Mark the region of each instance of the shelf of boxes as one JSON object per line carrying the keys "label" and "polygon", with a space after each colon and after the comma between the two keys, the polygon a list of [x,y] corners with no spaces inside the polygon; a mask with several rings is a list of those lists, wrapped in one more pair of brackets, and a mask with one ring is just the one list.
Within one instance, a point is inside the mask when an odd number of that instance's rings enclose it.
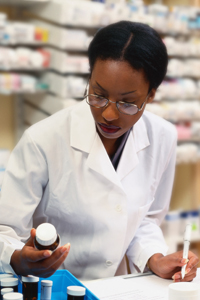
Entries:
{"label": "shelf of boxes", "polygon": [[51,1],[50,5],[43,5],[39,7],[35,6],[31,8],[29,12],[34,15],[36,15],[49,21],[62,25],[68,25],[77,27],[79,26],[88,28],[93,27],[91,28],[97,27],[100,25],[103,12],[104,12],[105,4],[99,2],[95,2],[83,0],[72,0],[74,1],[68,0],[63,1],[61,0],[57,0],[55,1]]}
{"label": "shelf of boxes", "polygon": [[88,76],[84,76],[64,75],[56,73],[52,71],[53,72],[47,72],[41,76],[42,80],[42,82],[45,82],[49,87],[49,91],[62,98],[83,98],[88,79]]}
{"label": "shelf of boxes", "polygon": [[50,53],[50,57],[51,57],[49,68],[60,73],[61,73],[81,74],[85,75],[89,74],[89,65],[88,58],[86,55],[82,54],[71,54],[57,49],[53,49],[48,47],[44,48]]}
{"label": "shelf of boxes", "polygon": [[54,47],[58,49],[67,50],[74,52],[75,51],[86,52],[90,41],[92,38],[87,32],[85,29],[81,29],[69,28],[61,27],[55,24],[50,23],[43,21],[35,19],[29,19],[30,24],[32,24],[35,26],[39,27],[44,28],[49,32],[48,41],[48,46],[50,46]]}

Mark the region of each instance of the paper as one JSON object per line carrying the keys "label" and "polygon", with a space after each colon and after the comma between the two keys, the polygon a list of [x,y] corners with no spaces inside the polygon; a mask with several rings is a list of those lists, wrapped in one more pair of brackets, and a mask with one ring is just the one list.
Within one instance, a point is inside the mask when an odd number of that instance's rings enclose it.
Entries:
{"label": "paper", "polygon": [[[169,284],[173,283],[173,280],[163,279],[155,275],[150,275],[148,276],[142,276],[125,279],[122,277],[116,277],[109,279],[100,280],[92,281],[84,283],[87,288],[101,300],[125,300],[123,299],[130,300],[134,299],[141,300],[168,300],[168,288]],[[200,269],[198,269],[197,277],[193,281],[200,284]]]}

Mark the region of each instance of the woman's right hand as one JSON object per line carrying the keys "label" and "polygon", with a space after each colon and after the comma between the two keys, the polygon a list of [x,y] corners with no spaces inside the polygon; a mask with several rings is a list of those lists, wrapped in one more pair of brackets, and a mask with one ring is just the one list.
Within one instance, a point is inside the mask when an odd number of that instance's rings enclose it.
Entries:
{"label": "woman's right hand", "polygon": [[70,245],[69,243],[65,245],[60,247],[53,252],[49,250],[38,250],[34,248],[34,244],[33,242],[37,231],[33,228],[31,231],[31,237],[21,250],[15,250],[11,257],[11,261],[10,263],[12,267],[16,274],[24,276],[28,275],[32,275],[41,277],[45,278],[50,276],[55,273],[55,272],[65,260],[68,254],[70,249]]}

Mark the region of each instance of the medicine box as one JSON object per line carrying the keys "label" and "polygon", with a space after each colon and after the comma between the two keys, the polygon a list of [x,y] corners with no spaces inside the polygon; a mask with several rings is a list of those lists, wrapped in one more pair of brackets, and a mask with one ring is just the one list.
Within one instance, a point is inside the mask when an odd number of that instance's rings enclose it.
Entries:
{"label": "medicine box", "polygon": [[[39,292],[38,299],[40,299],[41,284],[41,280],[52,280],[53,282],[52,291],[52,295],[51,300],[67,300],[67,286],[75,285],[78,286],[84,286],[79,280],[72,275],[69,271],[65,270],[57,270],[53,275],[47,278],[40,278],[38,289]],[[86,293],[85,300],[100,300],[86,288]],[[22,292],[22,285],[23,284],[19,283],[19,292]]]}

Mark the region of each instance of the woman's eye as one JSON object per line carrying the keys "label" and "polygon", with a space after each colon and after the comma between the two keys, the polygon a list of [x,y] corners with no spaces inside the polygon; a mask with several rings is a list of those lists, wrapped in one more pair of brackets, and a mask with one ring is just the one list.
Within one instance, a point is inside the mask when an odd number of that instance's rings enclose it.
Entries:
{"label": "woman's eye", "polygon": [[126,108],[131,106],[132,104],[133,103],[129,103],[125,102],[124,104],[123,102],[123,106]]}
{"label": "woman's eye", "polygon": [[98,94],[93,94],[98,98],[102,98],[104,97]]}

